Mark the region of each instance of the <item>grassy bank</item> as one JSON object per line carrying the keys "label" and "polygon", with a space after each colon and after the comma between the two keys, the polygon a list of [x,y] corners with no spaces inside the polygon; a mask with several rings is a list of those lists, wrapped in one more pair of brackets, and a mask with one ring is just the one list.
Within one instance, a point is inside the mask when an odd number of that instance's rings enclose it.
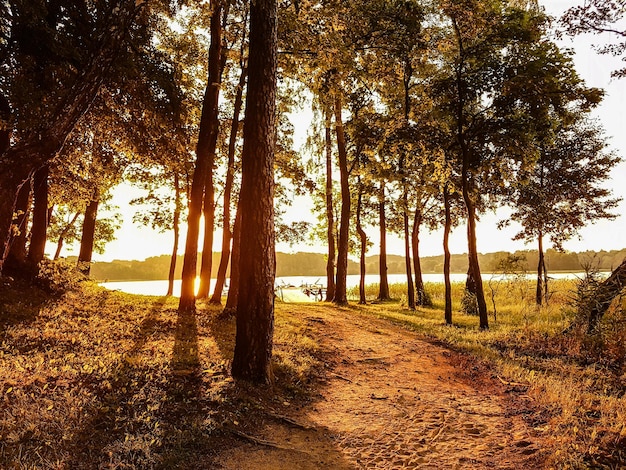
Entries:
{"label": "grassy bank", "polygon": [[5,469],[186,468],[206,468],[207,462],[234,437],[228,430],[234,426],[244,430],[265,418],[268,410],[281,407],[295,396],[305,397],[313,371],[318,366],[317,349],[296,311],[286,306],[277,310],[274,364],[277,388],[257,389],[234,385],[228,373],[234,345],[234,320],[217,320],[219,309],[200,304],[197,316],[177,317],[177,299],[131,295],[109,291],[89,283],[56,299],[30,287],[2,286],[0,292],[0,467]]}
{"label": "grassy bank", "polygon": [[[576,281],[555,281],[551,283],[552,293],[548,306],[537,308],[534,304],[534,283],[526,281],[513,281],[491,286],[484,284],[490,311],[490,331],[479,331],[477,317],[459,313],[463,284],[453,284],[454,314],[454,327],[446,327],[443,321],[443,285],[433,284],[425,286],[433,302],[433,308],[418,308],[414,313],[405,307],[405,285],[392,286],[392,294],[398,301],[373,304],[359,307],[361,311],[398,322],[431,338],[442,341],[455,349],[470,353],[491,364],[500,380],[528,396],[543,412],[544,418],[533,424],[536,429],[550,437],[554,444],[553,464],[558,468],[626,468],[626,318],[624,306],[617,305],[605,316],[600,333],[592,336],[586,335],[584,322],[577,318],[572,303],[575,297]],[[370,286],[367,294],[375,299],[378,286]],[[493,317],[494,301],[497,317]]]}
{"label": "grassy bank", "polygon": [[[95,468],[187,468],[196,461],[199,468],[233,440],[232,428],[252,429],[286,404],[306,402],[314,391],[314,380],[323,368],[324,358],[304,318],[304,312],[314,312],[315,305],[277,304],[274,356],[277,387],[261,389],[234,385],[228,371],[234,345],[234,320],[218,320],[219,309],[200,303],[196,317],[178,317],[176,299],[133,295],[109,291],[87,282],[63,295],[51,296],[33,287],[0,284],[0,407],[0,468],[90,469]],[[549,306],[538,309],[533,305],[533,284],[524,282],[485,286],[491,312],[489,331],[479,331],[477,317],[459,313],[463,285],[454,285],[454,328],[443,325],[443,289],[438,283],[426,286],[434,307],[408,311],[403,304],[404,286],[392,286],[392,294],[397,300],[345,309],[386,318],[480,358],[515,395],[533,403],[532,426],[554,444],[553,464],[555,468],[623,468],[626,464],[626,370],[624,365],[626,334],[624,310],[618,306],[605,317],[600,333],[590,338],[570,306],[575,283],[569,281],[552,282],[553,293]],[[377,287],[368,287],[369,296],[376,298]],[[492,292],[497,314],[493,318]]]}

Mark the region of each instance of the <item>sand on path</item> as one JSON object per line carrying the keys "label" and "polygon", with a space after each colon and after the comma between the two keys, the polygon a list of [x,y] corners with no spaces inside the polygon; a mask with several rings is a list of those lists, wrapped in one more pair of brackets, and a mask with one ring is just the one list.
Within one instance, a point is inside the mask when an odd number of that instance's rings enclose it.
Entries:
{"label": "sand on path", "polygon": [[471,362],[442,346],[426,341],[418,335],[388,321],[360,314],[353,309],[340,309],[318,305],[314,310],[304,311],[304,319],[310,327],[309,334],[316,338],[330,359],[324,372],[317,399],[300,409],[286,402],[278,416],[239,447],[225,450],[215,462],[218,468],[243,470],[374,469],[541,469],[545,453],[538,438],[496,381],[481,371],[473,372]]}

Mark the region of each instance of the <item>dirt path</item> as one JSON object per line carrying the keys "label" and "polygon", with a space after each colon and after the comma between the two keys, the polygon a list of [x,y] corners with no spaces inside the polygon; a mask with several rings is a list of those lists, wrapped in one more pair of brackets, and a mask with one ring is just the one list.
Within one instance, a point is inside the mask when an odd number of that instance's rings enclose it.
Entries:
{"label": "dirt path", "polygon": [[273,469],[392,469],[415,468],[423,469],[542,468],[541,450],[531,428],[526,425],[496,382],[480,373],[472,374],[471,366],[456,353],[424,341],[413,333],[385,321],[331,308],[320,308],[305,319],[325,350],[335,359],[326,372],[318,400],[300,409],[286,403],[278,418],[252,435],[241,436],[246,444],[222,453],[217,463],[224,469]]}

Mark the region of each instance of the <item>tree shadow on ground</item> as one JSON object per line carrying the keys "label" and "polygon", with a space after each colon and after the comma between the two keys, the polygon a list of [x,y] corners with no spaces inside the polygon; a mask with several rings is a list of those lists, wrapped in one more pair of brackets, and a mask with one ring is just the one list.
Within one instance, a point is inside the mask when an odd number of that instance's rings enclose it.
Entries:
{"label": "tree shadow on ground", "polygon": [[150,415],[145,412],[155,405],[144,399],[151,394],[147,391],[157,386],[159,372],[141,366],[140,355],[152,335],[164,333],[171,329],[171,323],[159,319],[159,314],[168,298],[162,297],[154,302],[141,324],[132,346],[109,370],[109,375],[95,382],[81,384],[93,393],[96,400],[82,411],[85,416],[84,423],[74,435],[68,446],[71,457],[66,468],[78,469],[105,468],[146,468],[152,465],[153,459],[150,442],[143,442],[141,436],[155,434],[150,428],[153,424],[147,419]]}
{"label": "tree shadow on ground", "polygon": [[[284,416],[283,403],[294,398],[290,388],[293,378],[284,366],[280,366],[279,384],[273,387],[262,387],[233,381],[228,371],[233,352],[235,332],[234,320],[225,322],[218,320],[219,309],[210,307],[200,309],[198,314],[177,312],[174,308],[165,306],[166,297],[155,300],[134,332],[124,338],[130,346],[99,375],[89,376],[76,384],[78,392],[90,397],[79,411],[79,428],[62,443],[65,467],[75,469],[110,468],[145,469],[176,469],[259,468],[276,470],[284,468],[323,468],[346,469],[341,453],[327,436],[326,430],[305,421],[300,428],[292,429],[293,424]],[[323,450],[316,453],[337,463],[332,466],[258,467],[256,458],[269,458],[271,462],[305,462],[310,453],[291,447],[287,441],[295,433],[305,433],[301,436],[302,448],[309,440],[323,442]],[[304,406],[313,401],[312,388],[296,398]],[[258,440],[253,436],[264,436],[269,441]]]}
{"label": "tree shadow on ground", "polygon": [[165,396],[160,415],[163,426],[163,439],[160,450],[160,461],[157,468],[170,469],[203,468],[201,455],[211,448],[210,441],[213,427],[210,418],[210,412],[206,408],[207,402],[204,398],[203,383],[200,364],[197,315],[192,312],[178,312],[177,322]]}
{"label": "tree shadow on ground", "polygon": [[[321,398],[320,389],[326,383],[312,371],[309,377],[302,377],[295,364],[280,359],[276,353],[273,360],[274,384],[270,386],[261,386],[242,381],[231,381],[231,386],[224,389],[223,404],[226,404],[222,429],[226,438],[210,468],[276,470],[298,469],[302,470],[319,469],[347,470],[353,469],[333,440],[329,430],[316,424],[306,417],[306,411],[314,407],[317,399]],[[228,375],[235,347],[236,320],[233,316],[216,315],[209,320],[209,329],[222,357],[226,359],[224,367],[229,369],[223,372]],[[290,347],[279,343],[278,348]]]}
{"label": "tree shadow on ground", "polygon": [[18,280],[12,281],[0,277],[0,335],[10,326],[20,323],[27,323],[36,319],[43,307],[58,299],[58,296],[52,296],[27,282]]}

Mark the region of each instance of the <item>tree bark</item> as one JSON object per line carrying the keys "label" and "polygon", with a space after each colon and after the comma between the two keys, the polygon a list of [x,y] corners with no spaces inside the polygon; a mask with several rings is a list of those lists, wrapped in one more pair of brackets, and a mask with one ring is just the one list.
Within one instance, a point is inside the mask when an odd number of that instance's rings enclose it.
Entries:
{"label": "tree bark", "polygon": [[476,210],[474,201],[471,194],[471,175],[470,164],[471,154],[465,134],[465,86],[462,75],[462,71],[465,58],[465,52],[460,31],[454,18],[453,23],[457,37],[459,48],[459,62],[456,69],[457,107],[456,126],[457,140],[460,148],[462,161],[461,178],[461,186],[463,198],[467,212],[467,223],[469,268],[472,273],[476,288],[476,296],[479,318],[480,329],[488,329],[488,315],[478,257],[476,238]]}
{"label": "tree bark", "polygon": [[450,270],[450,266],[451,256],[449,248],[449,237],[451,230],[452,221],[451,220],[451,213],[450,196],[447,184],[443,188],[444,208],[445,216],[443,242],[444,258],[444,264],[443,268],[444,272],[445,296],[445,304],[444,313],[446,324],[452,325],[452,302],[451,293]]}
{"label": "tree bark", "polygon": [[11,120],[11,107],[9,102],[5,96],[0,92],[0,155],[9,149],[10,145],[11,132],[11,128],[10,124]]}
{"label": "tree bark", "polygon": [[29,180],[20,187],[15,203],[15,211],[16,216],[13,222],[14,226],[12,243],[9,244],[10,249],[6,261],[6,266],[7,272],[22,270],[25,266],[27,254],[27,229],[30,215],[31,197],[31,185]]}
{"label": "tree bark", "polygon": [[[405,265],[407,277],[407,301],[409,309],[415,310],[415,291],[412,274],[411,261],[411,239],[409,227],[408,202],[408,195],[405,164],[406,155],[402,154],[400,161],[400,165],[401,181],[403,189],[402,205],[403,207],[403,223],[405,246]],[[405,58],[403,79],[404,91],[404,125],[408,130],[410,127],[410,110],[411,106],[410,91],[410,86],[413,70],[410,58]]]}
{"label": "tree bark", "polygon": [[229,316],[236,313],[239,290],[239,264],[240,256],[241,234],[241,213],[239,209],[236,210],[235,221],[233,227],[233,236],[232,251],[230,265],[230,284],[225,307],[223,312],[224,316]]}
{"label": "tree bark", "polygon": [[351,206],[351,201],[348,177],[348,169],[346,143],[342,118],[342,102],[340,94],[337,92],[335,96],[335,119],[338,153],[338,165],[340,173],[341,191],[341,209],[339,235],[339,240],[337,254],[336,289],[333,302],[338,305],[347,305],[347,274],[349,243],[349,227]]}
{"label": "tree bark", "polygon": [[33,195],[34,203],[30,242],[27,260],[30,267],[34,272],[37,270],[37,265],[43,260],[45,252],[45,247],[47,239],[48,217],[48,183],[49,167],[46,163],[36,171],[33,177]]}
{"label": "tree bark", "polygon": [[363,230],[361,222],[362,198],[363,189],[359,177],[359,189],[357,201],[356,216],[356,229],[360,239],[360,270],[359,293],[359,304],[366,304],[367,302],[365,288],[366,262],[367,238],[366,232]]}
{"label": "tree bark", "polygon": [[229,141],[227,171],[224,189],[224,208],[222,226],[223,231],[221,256],[214,291],[210,301],[211,304],[217,305],[221,304],[221,298],[226,278],[228,265],[231,253],[231,243],[233,236],[233,232],[231,229],[231,207],[232,189],[234,181],[235,171],[235,163],[236,143],[239,125],[239,118],[243,101],[243,89],[245,85],[247,74],[247,67],[243,66],[240,76],[234,103],[233,116],[231,126]]}
{"label": "tree bark", "polygon": [[543,234],[540,232],[538,235],[538,259],[537,274],[536,297],[536,304],[540,306],[543,304],[543,284],[544,274],[543,270],[545,266],[544,258],[543,241]]}
{"label": "tree bark", "polygon": [[[208,82],[205,90],[196,153],[196,164],[192,184],[189,207],[188,226],[183,265],[179,311],[195,311],[195,280],[197,273],[198,244],[200,220],[203,209],[213,205],[212,194],[212,175],[214,163],[215,148],[218,131],[218,123],[219,80],[221,61],[221,14],[222,2],[217,0],[211,18],[211,43],[209,51],[208,68]],[[203,262],[204,278],[203,291],[208,292],[208,285],[210,281],[210,275],[209,260],[205,261],[207,254],[211,259],[213,226],[207,227],[205,211],[205,241],[203,245]],[[205,188],[208,182],[209,194],[205,202]]]}
{"label": "tree bark", "polygon": [[85,209],[80,248],[77,265],[79,271],[88,276],[90,272],[95,236],[95,230],[99,200],[99,193],[98,189],[95,189],[92,199]]}
{"label": "tree bark", "polygon": [[166,295],[168,296],[172,296],[174,291],[174,285],[176,265],[177,263],[180,226],[180,219],[182,202],[181,201],[181,193],[180,182],[178,173],[174,172],[175,205],[173,219],[173,230],[174,238],[168,276],[168,289]]}
{"label": "tree bark", "polygon": [[204,234],[200,276],[200,283],[197,294],[197,298],[207,298],[209,293],[212,274],[212,261],[215,219],[215,193],[213,172],[215,164],[215,157],[219,128],[219,95],[224,62],[222,55],[222,20],[223,0],[217,0],[213,2],[213,10],[210,25],[211,40],[208,59],[208,83],[206,88],[203,106],[208,108],[206,141],[202,138],[202,152],[206,153],[207,165],[204,186],[203,212],[204,218]]}
{"label": "tree bark", "polygon": [[327,284],[326,301],[328,302],[334,299],[336,287],[335,284],[335,258],[336,254],[335,237],[335,220],[333,202],[332,154],[332,137],[331,126],[332,110],[331,106],[327,106],[325,112],[325,145],[326,167],[326,184],[325,188],[326,202],[327,235],[328,249],[328,255],[326,269]]}
{"label": "tree bark", "polygon": [[422,306],[430,306],[425,290],[421,266],[421,262],[419,248],[420,239],[419,236],[420,227],[422,222],[422,217],[420,209],[416,208],[411,236],[412,242],[412,249],[413,261],[415,276],[416,304]]}
{"label": "tree bark", "polygon": [[[107,28],[102,31],[99,48],[89,60],[61,101],[50,119],[45,122],[43,128],[38,128],[26,134],[13,146],[0,145],[0,239],[4,242],[2,259],[0,261],[0,274],[12,240],[11,231],[14,203],[20,184],[27,179],[31,171],[43,165],[60,152],[68,137],[78,121],[90,108],[120,51],[126,44],[127,34],[135,21],[150,3],[146,1],[126,1],[120,0],[111,6],[111,12]],[[5,142],[7,130],[3,124],[0,128],[0,141]]]}
{"label": "tree bark", "polygon": [[385,183],[381,181],[381,185],[379,195],[379,218],[380,240],[379,267],[379,276],[380,280],[379,285],[379,293],[377,299],[380,301],[390,300],[389,286],[388,281],[387,255],[386,236],[387,232],[386,227],[386,206]]}
{"label": "tree bark", "polygon": [[204,200],[203,211],[204,229],[203,246],[201,256],[200,281],[196,295],[196,299],[203,299],[207,298],[209,293],[212,275],[212,268],[213,248],[215,221],[215,204],[214,199],[215,193],[213,179],[213,168],[209,167],[205,184]]}
{"label": "tree bark", "polygon": [[241,235],[246,243],[240,243],[239,278],[240,287],[237,308],[237,329],[232,371],[233,377],[258,383],[273,383],[271,364],[274,314],[275,252],[274,210],[274,157],[276,133],[277,14],[277,0],[257,0],[251,4],[250,25],[249,78],[246,102],[246,114],[243,133],[244,142],[242,156],[242,178],[239,208],[241,212]]}
{"label": "tree bark", "polygon": [[[411,237],[409,228],[408,205],[408,198],[406,186],[403,191],[402,206],[403,204],[403,223],[404,233],[405,255],[405,266],[407,278],[407,305],[410,310],[415,310],[415,290],[412,276],[411,255]],[[403,182],[404,186],[407,182]]]}

